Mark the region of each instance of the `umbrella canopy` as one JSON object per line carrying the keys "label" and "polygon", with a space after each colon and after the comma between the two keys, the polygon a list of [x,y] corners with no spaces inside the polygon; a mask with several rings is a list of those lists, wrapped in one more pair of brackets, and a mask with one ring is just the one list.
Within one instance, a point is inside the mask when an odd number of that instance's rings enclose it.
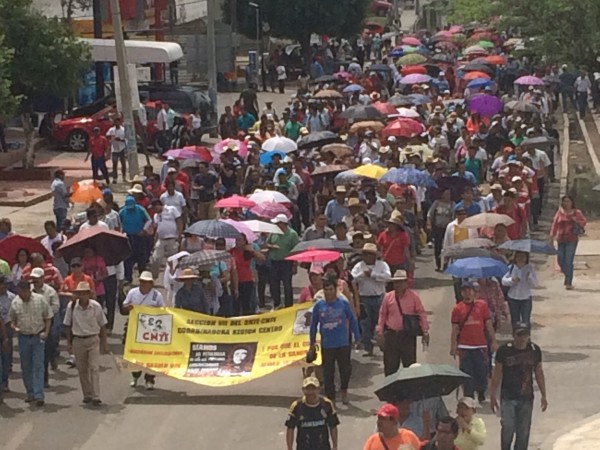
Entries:
{"label": "umbrella canopy", "polygon": [[413,102],[410,96],[404,95],[395,94],[395,95],[391,97],[388,99],[388,103],[389,103],[396,107],[404,106],[413,105]]}
{"label": "umbrella canopy", "polygon": [[444,190],[449,189],[451,192],[451,197],[453,201],[459,201],[461,197],[462,193],[466,187],[472,186],[472,184],[465,178],[458,176],[450,176],[446,177],[443,177],[437,180],[436,180],[438,187],[432,190],[432,197],[437,200],[441,195]]}
{"label": "umbrella canopy", "polygon": [[426,95],[422,94],[410,94],[408,97],[410,98],[413,105],[418,105],[430,103],[432,102],[432,98]]}
{"label": "umbrella canopy", "polygon": [[535,148],[551,147],[557,145],[557,140],[553,138],[544,136],[538,136],[540,137],[529,138],[524,140],[521,144],[522,147],[537,147]]}
{"label": "umbrella canopy", "polygon": [[172,157],[176,159],[188,159],[208,162],[212,161],[212,156],[207,148],[204,156],[198,152],[193,151],[189,149],[181,149],[173,149],[169,150],[162,155],[165,157]]}
{"label": "umbrella canopy", "polygon": [[340,79],[347,80],[351,80],[353,76],[349,72],[345,71],[341,71],[333,74],[333,76],[334,76]]}
{"label": "umbrella canopy", "polygon": [[532,104],[526,102],[514,100],[506,103],[505,110],[512,110],[520,112],[529,113],[539,113],[540,109],[536,106]]}
{"label": "umbrella canopy", "polygon": [[227,148],[237,148],[239,155],[244,156],[248,153],[246,142],[234,139],[229,139],[229,138],[221,141],[214,146],[211,153],[218,155],[222,154]]}
{"label": "umbrella canopy", "polygon": [[364,90],[363,86],[356,84],[350,84],[343,89],[343,93],[351,93],[360,92]]}
{"label": "umbrella canopy", "polygon": [[221,222],[231,225],[234,228],[240,233],[244,235],[249,243],[251,243],[257,240],[258,236],[243,222],[230,219],[220,219]]}
{"label": "umbrella canopy", "polygon": [[203,221],[198,221],[189,226],[184,232],[187,233],[203,237],[233,239],[240,237],[241,233],[230,224],[217,220],[201,220]]}
{"label": "umbrella canopy", "polygon": [[453,33],[448,30],[443,30],[438,32],[433,36],[434,41],[435,40],[445,40],[450,39],[453,37]]}
{"label": "umbrella canopy", "polygon": [[435,42],[435,47],[443,51],[452,52],[458,51],[458,47],[453,43],[448,41],[441,41],[436,43]]}
{"label": "umbrella canopy", "polygon": [[400,79],[400,83],[405,85],[416,84],[427,83],[431,81],[431,77],[429,75],[416,73],[415,74],[411,74],[403,77]]}
{"label": "umbrella canopy", "polygon": [[230,260],[232,257],[228,251],[208,250],[202,250],[180,259],[178,265],[179,268],[197,267],[206,267],[211,265],[220,261]]}
{"label": "umbrella canopy", "polygon": [[466,72],[462,78],[467,81],[469,81],[477,79],[489,79],[491,78],[487,73],[479,71],[474,71],[470,72]]}
{"label": "umbrella canopy", "polygon": [[350,119],[355,121],[368,120],[382,120],[386,117],[379,110],[370,105],[358,105],[356,106],[352,106],[348,108],[340,114],[340,117],[344,119]]}
{"label": "umbrella canopy", "polygon": [[493,42],[486,40],[480,40],[476,45],[485,49],[493,48],[495,46]]}
{"label": "umbrella canopy", "polygon": [[470,98],[468,102],[467,107],[470,112],[475,112],[479,113],[482,117],[492,117],[496,114],[502,111],[504,106],[502,102],[498,97],[491,95],[485,94]]}
{"label": "umbrella canopy", "polygon": [[[453,60],[449,55],[441,54],[435,54],[431,59],[431,61],[435,63],[446,64],[450,64],[454,61]],[[446,42],[446,44],[451,44],[447,42]]]}
{"label": "umbrella canopy", "polygon": [[466,48],[463,53],[466,55],[470,56],[479,54],[483,55],[487,54],[487,51],[483,48],[477,45],[473,45]]}
{"label": "umbrella canopy", "polygon": [[505,56],[501,55],[489,55],[484,58],[486,61],[492,64],[497,65],[505,65],[507,61]]}
{"label": "umbrella canopy", "polygon": [[128,238],[125,234],[116,231],[104,229],[99,227],[90,227],[79,232],[65,242],[59,249],[67,262],[76,257],[81,257],[86,247],[92,247],[97,255],[103,258],[107,266],[113,266],[118,264],[128,258],[131,254],[131,250]]}
{"label": "umbrella canopy", "polygon": [[412,186],[428,187],[437,186],[435,182],[428,173],[412,168],[393,168],[381,177],[380,182],[389,182],[395,184],[414,185]]}
{"label": "umbrella canopy", "polygon": [[513,83],[520,85],[524,85],[543,86],[545,82],[541,79],[537,77],[533,76],[524,76],[519,78]]}
{"label": "umbrella canopy", "polygon": [[409,54],[418,52],[417,51],[417,47],[408,45],[402,45],[401,48],[404,54]]}
{"label": "umbrella canopy", "polygon": [[351,169],[337,174],[335,177],[334,182],[335,185],[343,185],[351,183],[357,181],[361,179],[361,176],[355,174],[353,170]]}
{"label": "umbrella canopy", "polygon": [[470,238],[472,239],[467,239],[460,242],[452,245],[446,250],[453,250],[471,248],[490,248],[494,246],[494,243],[490,239],[482,238]]}
{"label": "umbrella canopy", "polygon": [[298,149],[297,143],[288,138],[280,136],[276,136],[266,140],[262,145],[262,150],[267,151],[281,151],[287,154],[294,151]]}
{"label": "umbrella canopy", "polygon": [[321,250],[334,251],[344,253],[350,253],[356,251],[348,243],[331,239],[315,239],[317,240],[306,241],[298,243],[291,251],[290,254],[295,254],[304,252],[308,250]]}
{"label": "umbrella canopy", "polygon": [[403,52],[402,48],[398,47],[393,49],[388,53],[388,57],[394,58],[398,58],[404,55],[404,50]]}
{"label": "umbrella canopy", "polygon": [[333,90],[329,89],[325,89],[318,92],[313,96],[313,98],[320,99],[339,99],[343,98],[343,96],[340,92]]}
{"label": "umbrella canopy", "polygon": [[449,29],[448,31],[451,33],[458,33],[462,32],[463,28],[463,26],[461,25],[452,25]]}
{"label": "umbrella canopy", "polygon": [[385,126],[382,122],[374,121],[361,121],[353,124],[350,128],[349,133],[357,133],[369,129],[375,131],[373,132],[378,132],[382,130]]}
{"label": "umbrella canopy", "polygon": [[90,204],[98,200],[103,198],[102,192],[99,188],[95,183],[89,184],[80,184],[76,182],[71,185],[72,193],[69,199],[72,203]]}
{"label": "umbrella canopy", "polygon": [[354,154],[352,147],[345,144],[339,143],[329,144],[322,147],[320,151],[322,154],[330,152],[334,154],[338,158],[342,158],[350,156]]}
{"label": "umbrella canopy", "polygon": [[378,165],[372,164],[367,164],[358,167],[352,170],[353,174],[372,179],[380,179],[388,170]]}
{"label": "umbrella canopy", "polygon": [[426,61],[427,61],[427,57],[417,53],[413,53],[411,54],[407,54],[401,57],[397,60],[397,65],[405,66],[406,65],[413,65],[420,64]]}
{"label": "umbrella canopy", "polygon": [[420,65],[409,65],[401,68],[400,73],[404,76],[412,74],[427,74],[427,70],[424,66]]}
{"label": "umbrella canopy", "polygon": [[482,78],[476,78],[470,81],[469,82],[466,87],[470,89],[478,89],[483,87],[490,86],[493,82],[493,81],[486,77]]}
{"label": "umbrella canopy", "polygon": [[252,231],[256,233],[284,234],[283,232],[278,226],[271,223],[258,220],[247,220],[242,222]]}
{"label": "umbrella canopy", "polygon": [[424,399],[438,397],[442,397],[449,394],[456,389],[466,380],[470,378],[467,374],[450,365],[414,364],[407,368],[402,368],[394,374],[385,377],[382,386],[374,392],[381,401],[395,402],[399,399],[407,398],[413,401],[418,401]]}
{"label": "umbrella canopy", "polygon": [[401,137],[409,138],[414,137],[419,135],[425,131],[424,126],[420,123],[412,119],[403,118],[399,118],[391,122],[382,130],[382,135],[384,139],[390,136]]}
{"label": "umbrella canopy", "polygon": [[274,151],[260,152],[259,161],[260,165],[265,166],[271,164],[274,156],[279,154],[280,159],[284,159],[285,157],[285,153],[281,151],[278,150]]}
{"label": "umbrella canopy", "polygon": [[324,75],[322,76],[317,78],[312,81],[313,84],[322,83],[329,83],[339,81],[339,77],[332,75]]}
{"label": "umbrella canopy", "polygon": [[339,141],[339,137],[337,134],[330,131],[317,131],[319,132],[314,132],[300,138],[297,144],[299,149],[311,148],[316,147],[320,147],[324,145]]}
{"label": "umbrella canopy", "polygon": [[339,173],[345,171],[349,169],[349,167],[345,165],[326,165],[324,166],[319,166],[314,169],[314,171],[309,175],[314,176],[320,176]]}
{"label": "umbrella canopy", "polygon": [[248,197],[249,199],[257,204],[268,202],[277,203],[283,203],[287,204],[291,203],[290,199],[283,194],[277,191],[256,190],[255,192]]}
{"label": "umbrella canopy", "polygon": [[557,250],[551,245],[546,242],[537,240],[529,239],[523,239],[519,240],[514,240],[508,241],[504,243],[498,247],[499,249],[532,253],[553,255],[557,254]]}
{"label": "umbrella canopy", "polygon": [[0,241],[0,259],[4,260],[12,267],[17,261],[16,257],[17,253],[20,249],[25,249],[30,253],[39,253],[48,261],[51,259],[47,249],[37,240],[30,237],[16,234],[11,234]]}
{"label": "umbrella canopy", "polygon": [[483,72],[491,76],[495,75],[495,71],[489,64],[485,63],[478,63],[474,61],[462,67],[462,70],[466,72],[470,72],[474,71]]}
{"label": "umbrella canopy", "polygon": [[482,257],[503,260],[503,256],[497,253],[492,252],[489,249],[472,247],[473,248],[451,248],[451,246],[443,251],[443,256],[448,258],[455,259],[460,259],[474,257]]}
{"label": "umbrella canopy", "polygon": [[418,38],[410,36],[408,36],[403,38],[402,39],[402,44],[405,44],[410,46],[414,46],[416,47],[421,45],[421,41]]}
{"label": "umbrella canopy", "polygon": [[420,114],[416,111],[412,109],[403,107],[401,107],[397,109],[397,116],[401,118],[407,118],[411,119],[420,118]]}
{"label": "umbrella canopy", "polygon": [[283,203],[267,202],[263,202],[256,205],[256,206],[250,209],[250,212],[255,215],[262,218],[272,219],[280,214],[284,214],[288,219],[292,219],[292,215],[289,210]]}
{"label": "umbrella canopy", "polygon": [[477,228],[488,227],[492,228],[499,224],[502,224],[508,226],[513,224],[514,220],[510,216],[503,214],[494,213],[490,213],[484,212],[485,213],[480,213],[467,218],[458,226],[462,228]]}
{"label": "umbrella canopy", "polygon": [[385,102],[377,102],[372,105],[372,106],[386,116],[392,115],[393,114],[397,114],[397,111],[395,107],[389,103]]}
{"label": "umbrella canopy", "polygon": [[340,257],[340,251],[322,250],[314,249],[310,249],[299,253],[288,256],[285,260],[298,262],[305,263],[319,263],[337,261]]}
{"label": "umbrella canopy", "polygon": [[508,266],[503,262],[496,259],[481,257],[471,257],[459,259],[452,263],[444,272],[458,278],[477,278],[500,277],[504,276],[508,271]]}
{"label": "umbrella canopy", "polygon": [[250,208],[256,205],[254,201],[238,195],[233,195],[233,196],[221,199],[214,204],[215,208]]}

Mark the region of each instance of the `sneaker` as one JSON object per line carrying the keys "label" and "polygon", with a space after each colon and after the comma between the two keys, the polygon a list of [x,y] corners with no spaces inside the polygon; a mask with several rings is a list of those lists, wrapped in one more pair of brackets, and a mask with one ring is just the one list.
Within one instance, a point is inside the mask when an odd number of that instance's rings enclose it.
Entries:
{"label": "sneaker", "polygon": [[478,400],[480,404],[486,401],[486,399],[485,392],[479,392],[478,395]]}
{"label": "sneaker", "polygon": [[342,402],[344,405],[348,405],[349,403],[349,401],[348,392],[344,390],[345,391],[341,391]]}
{"label": "sneaker", "polygon": [[50,364],[53,371],[56,371],[58,368],[58,362],[56,357],[50,360]]}
{"label": "sneaker", "polygon": [[130,383],[130,386],[135,388],[137,385],[139,379],[138,377],[134,377]]}
{"label": "sneaker", "polygon": [[42,399],[38,400],[36,400],[35,405],[38,407],[43,407],[45,403],[46,402]]}
{"label": "sneaker", "polygon": [[84,404],[88,404],[92,402],[92,398],[88,397],[84,397],[83,402]]}
{"label": "sneaker", "polygon": [[152,381],[146,381],[145,384],[145,388],[148,390],[154,390],[155,383]]}
{"label": "sneaker", "polygon": [[103,402],[99,399],[93,399],[92,401],[92,405],[95,406],[100,406],[102,403]]}
{"label": "sneaker", "polygon": [[35,401],[36,400],[32,397],[28,397],[23,400],[27,403],[31,403]]}

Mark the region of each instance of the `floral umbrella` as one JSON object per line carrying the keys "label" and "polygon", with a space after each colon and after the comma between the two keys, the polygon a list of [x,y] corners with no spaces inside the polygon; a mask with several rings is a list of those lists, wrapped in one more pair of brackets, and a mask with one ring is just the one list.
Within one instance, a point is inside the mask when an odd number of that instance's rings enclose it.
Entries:
{"label": "floral umbrella", "polygon": [[398,65],[403,65],[401,66],[410,65],[415,65],[423,63],[427,61],[426,57],[417,53],[412,53],[414,54],[408,54],[403,56],[398,59],[397,64]]}

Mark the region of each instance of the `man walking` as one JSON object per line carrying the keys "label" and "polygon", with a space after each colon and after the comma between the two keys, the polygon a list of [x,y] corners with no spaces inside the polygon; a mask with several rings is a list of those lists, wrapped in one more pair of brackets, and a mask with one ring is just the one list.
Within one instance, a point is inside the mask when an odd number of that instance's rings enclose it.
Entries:
{"label": "man walking", "polygon": [[286,429],[286,442],[288,450],[293,450],[294,430],[297,429],[296,444],[296,450],[337,450],[338,444],[338,432],[337,427],[340,423],[333,402],[319,393],[320,383],[316,377],[309,377],[303,380],[302,389],[303,395],[301,399],[294,401],[290,407],[285,425]]}
{"label": "man walking", "polygon": [[172,206],[164,205],[162,199],[154,199],[151,203],[154,213],[153,220],[155,232],[154,234],[155,240],[154,248],[151,259],[151,267],[154,278],[158,277],[161,264],[169,257],[177,253],[179,245],[179,238],[183,232],[183,221],[181,213],[176,207]]}
{"label": "man walking", "polygon": [[582,69],[579,76],[576,80],[574,85],[576,97],[577,105],[580,117],[580,119],[584,119],[585,113],[588,106],[588,93],[591,92],[592,86],[590,81],[586,70]]}
{"label": "man walking", "polygon": [[127,236],[132,250],[132,254],[124,263],[124,280],[131,284],[134,266],[137,262],[138,270],[141,273],[145,268],[148,258],[148,254],[146,228],[146,224],[150,219],[148,214],[144,208],[136,204],[134,197],[128,195],[125,199],[125,205],[120,209],[119,216],[122,226],[122,230]]}
{"label": "man walking", "polygon": [[63,324],[67,327],[68,351],[74,354],[84,398],[83,403],[89,403],[98,407],[101,403],[99,396],[99,364],[100,352],[107,353],[107,337],[106,328],[107,320],[100,304],[96,301],[91,299],[91,286],[85,282],[80,282],[74,292],[75,296],[67,308]]}
{"label": "man walking", "polygon": [[9,316],[13,331],[18,334],[18,342],[23,381],[26,389],[26,403],[35,402],[36,406],[44,406],[44,357],[45,341],[49,334],[53,313],[51,307],[40,294],[32,293],[29,281],[21,280],[17,285],[17,294],[10,307]]}
{"label": "man walking", "polygon": [[378,258],[378,254],[377,245],[370,243],[366,243],[362,249],[362,260],[353,267],[351,273],[355,283],[356,283],[360,301],[362,340],[366,352],[364,356],[373,356],[373,333],[378,319],[380,306],[385,290],[385,286],[392,276],[388,264]]}
{"label": "man walking", "polygon": [[390,403],[386,403],[376,412],[377,420],[377,432],[371,435],[364,444],[363,450],[387,450],[404,448],[405,444],[409,448],[420,449],[421,443],[418,437],[411,430],[398,426],[400,415],[398,408]]}
{"label": "man walking", "polygon": [[485,392],[487,387],[488,365],[488,346],[486,338],[486,330],[491,342],[491,351],[495,352],[497,348],[497,343],[489,309],[486,302],[480,299],[475,299],[475,292],[473,283],[467,281],[462,283],[461,290],[462,300],[454,306],[451,316],[452,327],[450,355],[454,357],[458,356],[460,361],[460,369],[471,377],[464,383],[464,395],[473,398],[477,390],[479,402],[485,401]]}
{"label": "man walking", "polygon": [[65,176],[64,170],[60,170],[55,171],[53,181],[51,185],[51,189],[53,200],[53,212],[55,216],[57,229],[61,229],[63,222],[67,217],[67,213],[69,206],[69,197],[70,195],[64,182]]}
{"label": "man walking", "polygon": [[16,295],[9,291],[8,287],[10,279],[4,275],[0,275],[0,321],[4,324],[4,328],[6,333],[6,343],[0,342],[0,359],[2,367],[0,371],[0,391],[4,391],[8,390],[8,385],[10,370],[12,363],[12,355],[13,347],[12,338],[13,334],[9,315],[9,311],[13,300]]}
{"label": "man walking", "polygon": [[333,277],[324,277],[323,286],[324,300],[319,300],[314,304],[310,328],[310,343],[311,349],[315,344],[317,328],[321,336],[321,350],[325,395],[334,402],[336,393],[334,379],[336,361],[338,366],[340,378],[340,390],[343,404],[349,404],[348,389],[351,373],[351,359],[350,330],[356,342],[360,340],[360,333],[357,321],[348,302],[340,298],[337,291],[337,280]]}
{"label": "man walking", "polygon": [[[542,355],[540,347],[530,341],[530,333],[527,323],[516,323],[513,329],[513,341],[503,345],[497,350],[491,384],[491,396],[490,400],[492,411],[496,412],[498,408],[496,393],[501,381],[501,401],[500,405],[501,421],[501,450],[524,450],[528,448],[534,398],[533,381],[534,373],[541,396],[541,408],[544,412],[547,408],[545,377],[542,365]],[[514,438],[514,448],[512,445]]]}
{"label": "man walking", "polygon": [[292,279],[294,268],[294,262],[285,260],[293,248],[298,244],[299,240],[298,235],[295,230],[290,227],[288,218],[284,214],[280,214],[270,221],[279,227],[283,234],[269,234],[266,245],[269,250],[269,257],[272,264],[270,285],[271,295],[275,308],[279,307],[281,303],[281,286],[283,283],[284,297],[284,305],[287,307],[292,306],[293,300]]}
{"label": "man walking", "polygon": [[113,183],[117,184],[117,171],[118,163],[121,162],[121,170],[124,183],[126,180],[126,152],[125,131],[120,117],[115,117],[114,122],[114,126],[109,129],[106,135],[110,140],[111,149],[112,167]]}
{"label": "man walking", "polygon": [[88,153],[87,153],[84,161],[87,161],[91,157],[91,164],[93,179],[98,181],[98,172],[100,171],[108,186],[110,182],[106,165],[106,160],[110,157],[109,144],[108,139],[104,136],[100,134],[100,127],[94,127],[92,135],[88,141]]}

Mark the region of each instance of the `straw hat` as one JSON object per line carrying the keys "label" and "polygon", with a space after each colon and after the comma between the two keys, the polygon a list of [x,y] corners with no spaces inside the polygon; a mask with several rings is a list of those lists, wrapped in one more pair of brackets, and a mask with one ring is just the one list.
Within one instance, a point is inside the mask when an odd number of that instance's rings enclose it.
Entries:
{"label": "straw hat", "polygon": [[403,281],[408,279],[407,271],[399,269],[401,270],[396,270],[393,275],[390,279],[390,281]]}
{"label": "straw hat", "polygon": [[154,280],[154,279],[151,272],[149,271],[143,271],[140,276],[139,279],[139,281],[149,281],[153,282]]}
{"label": "straw hat", "polygon": [[187,268],[182,271],[182,273],[175,279],[178,281],[190,280],[194,280],[199,278],[193,271],[191,268]]}
{"label": "straw hat", "polygon": [[143,186],[140,184],[136,184],[130,189],[126,191],[130,194],[144,194]]}
{"label": "straw hat", "polygon": [[359,207],[361,208],[366,205],[362,204],[359,199],[355,197],[352,197],[347,199],[346,205],[348,208],[353,207]]}
{"label": "straw hat", "polygon": [[75,292],[91,292],[91,288],[88,282],[79,282],[74,291]]}
{"label": "straw hat", "polygon": [[405,225],[404,224],[403,214],[396,210],[394,210],[391,215],[391,216],[387,221],[388,223],[392,223],[401,226]]}
{"label": "straw hat", "polygon": [[362,249],[362,253],[378,254],[378,249],[376,245],[377,244],[369,243],[365,243]]}

